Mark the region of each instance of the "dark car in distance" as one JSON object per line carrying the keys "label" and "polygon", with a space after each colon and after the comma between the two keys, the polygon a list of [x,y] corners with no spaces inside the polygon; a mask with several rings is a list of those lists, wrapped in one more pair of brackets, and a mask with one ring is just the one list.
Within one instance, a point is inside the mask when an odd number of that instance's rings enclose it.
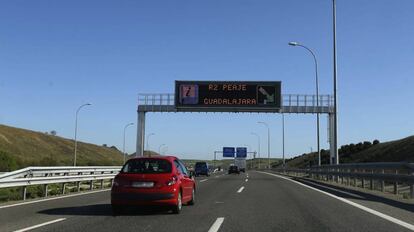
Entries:
{"label": "dark car in distance", "polygon": [[233,165],[231,166],[230,166],[228,170],[228,174],[237,173],[235,174],[240,174],[240,170],[239,170],[238,166]]}
{"label": "dark car in distance", "polygon": [[195,174],[195,176],[203,175],[208,176],[209,176],[209,171],[210,173],[209,167],[207,163],[208,162],[196,162],[194,170]]}
{"label": "dark car in distance", "polygon": [[170,207],[176,214],[180,213],[183,204],[193,205],[195,201],[195,194],[196,184],[192,176],[187,170],[183,163],[177,158],[173,156],[155,156],[151,157],[143,157],[131,159],[126,162],[119,174],[115,177],[111,191],[111,204],[114,215],[120,213],[125,207],[130,206],[157,205]]}

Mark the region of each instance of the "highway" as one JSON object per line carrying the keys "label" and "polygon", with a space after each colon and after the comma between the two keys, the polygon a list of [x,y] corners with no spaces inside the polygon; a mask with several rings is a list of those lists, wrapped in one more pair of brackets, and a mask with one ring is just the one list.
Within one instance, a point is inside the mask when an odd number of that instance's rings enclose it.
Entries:
{"label": "highway", "polygon": [[230,175],[220,173],[207,177],[197,178],[197,187],[196,204],[192,206],[184,206],[181,214],[175,215],[161,209],[130,210],[119,216],[112,216],[110,201],[110,191],[103,191],[20,205],[10,206],[0,205],[0,231],[24,231],[29,228],[35,231],[147,231],[204,231],[307,231],[373,231],[377,232],[404,231],[414,231],[414,205],[395,205],[371,201],[364,196],[330,189],[310,183],[302,183],[272,174],[251,171],[247,173]]}

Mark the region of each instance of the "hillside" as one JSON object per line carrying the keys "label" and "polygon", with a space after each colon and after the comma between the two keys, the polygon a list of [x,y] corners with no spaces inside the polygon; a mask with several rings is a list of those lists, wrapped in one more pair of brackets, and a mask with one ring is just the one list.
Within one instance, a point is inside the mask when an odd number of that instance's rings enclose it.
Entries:
{"label": "hillside", "polygon": [[[74,142],[73,140],[38,132],[23,129],[0,125],[0,172],[8,171],[29,166],[38,166],[73,165],[74,149]],[[78,141],[77,160],[77,165],[121,165],[123,161],[122,153],[115,148],[105,147]]]}
{"label": "hillside", "polygon": [[[414,162],[414,135],[403,139],[370,145],[365,149],[355,152],[350,152],[344,149],[350,147],[354,146],[354,144],[346,145],[341,147],[340,153],[340,162],[343,163],[371,162]],[[290,167],[302,168],[314,165],[317,163],[317,153],[314,152],[295,157],[287,161],[287,165]],[[329,161],[329,151],[321,151],[322,160],[322,164],[327,164]]]}

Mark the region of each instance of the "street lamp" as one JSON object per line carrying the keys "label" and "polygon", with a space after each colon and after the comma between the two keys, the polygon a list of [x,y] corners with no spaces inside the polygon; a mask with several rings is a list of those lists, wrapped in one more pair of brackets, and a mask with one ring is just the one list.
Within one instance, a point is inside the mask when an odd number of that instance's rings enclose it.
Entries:
{"label": "street lamp", "polygon": [[167,144],[161,144],[159,147],[159,153],[161,156],[161,148]]}
{"label": "street lamp", "polygon": [[264,122],[259,122],[257,123],[262,124],[266,126],[268,131],[268,167],[270,170],[270,129],[268,124]]}
{"label": "street lamp", "polygon": [[332,0],[333,20],[333,65],[334,73],[333,77],[334,89],[334,110],[333,114],[334,118],[334,134],[333,145],[334,149],[335,162],[332,162],[332,158],[330,162],[330,163],[339,164],[338,147],[338,130],[337,109],[337,61],[337,57],[336,36],[336,0]]}
{"label": "street lamp", "polygon": [[75,126],[75,139],[74,144],[75,142],[74,147],[74,166],[76,166],[77,150],[77,130],[78,118],[78,114],[81,109],[82,108],[86,106],[90,106],[91,104],[89,103],[85,103],[87,104],[84,104],[78,107],[77,112],[76,110]]}
{"label": "street lamp", "polygon": [[162,151],[163,155],[165,155],[168,150],[168,146],[165,146]]}
{"label": "street lamp", "polygon": [[125,125],[123,133],[123,152],[124,164],[126,160],[125,146],[125,142],[126,132],[127,127],[132,126],[130,125],[134,125],[134,123],[129,123]]}
{"label": "street lamp", "polygon": [[156,135],[154,134],[156,133],[151,133],[147,135],[147,139],[146,142],[147,140],[146,148],[149,153],[149,157],[150,155],[149,140],[150,136]]}
{"label": "street lamp", "polygon": [[257,133],[251,132],[251,134],[256,136],[258,139],[258,167],[260,170],[260,137]]}
{"label": "street lamp", "polygon": [[[243,144],[244,148],[245,146],[247,150],[248,148],[248,151],[247,152],[251,152],[251,146],[247,144]],[[246,153],[246,157],[247,155],[246,159],[248,159],[247,153]]]}
{"label": "street lamp", "polygon": [[283,168],[285,168],[285,122],[284,115],[282,112],[282,152],[283,164]]}
{"label": "street lamp", "polygon": [[[316,104],[318,111],[319,109],[319,88],[318,69],[318,64],[316,56],[314,52],[310,49],[304,45],[301,44],[297,42],[289,42],[289,45],[292,46],[298,46],[303,48],[310,52],[313,58],[315,67],[315,73],[316,93]],[[320,127],[319,112],[317,112],[317,140],[318,160],[318,166],[322,165],[321,164],[320,142]]]}

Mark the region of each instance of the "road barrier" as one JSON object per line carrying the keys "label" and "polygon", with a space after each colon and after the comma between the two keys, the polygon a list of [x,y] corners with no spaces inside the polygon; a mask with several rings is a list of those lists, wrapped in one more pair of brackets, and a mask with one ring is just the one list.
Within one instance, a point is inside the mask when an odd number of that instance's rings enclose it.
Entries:
{"label": "road barrier", "polygon": [[22,187],[22,200],[26,199],[27,186],[36,185],[44,185],[44,193],[46,198],[48,194],[48,184],[62,184],[62,194],[65,194],[66,183],[76,183],[77,190],[80,191],[82,183],[87,182],[89,183],[89,189],[93,189],[94,185],[94,181],[100,181],[101,188],[104,188],[104,180],[110,180],[112,186],[112,181],[115,176],[120,170],[122,166],[82,166],[74,167],[63,166],[61,167],[29,167],[11,172],[0,174],[0,188]]}
{"label": "road barrier", "polygon": [[276,172],[292,176],[309,178],[322,181],[334,182],[348,186],[360,187],[364,189],[375,190],[383,192],[389,192],[390,186],[392,190],[391,192],[396,195],[402,195],[406,198],[414,199],[414,163],[394,162],[385,163],[356,163],[333,165],[325,165],[313,167],[307,169],[277,168],[272,170]]}

